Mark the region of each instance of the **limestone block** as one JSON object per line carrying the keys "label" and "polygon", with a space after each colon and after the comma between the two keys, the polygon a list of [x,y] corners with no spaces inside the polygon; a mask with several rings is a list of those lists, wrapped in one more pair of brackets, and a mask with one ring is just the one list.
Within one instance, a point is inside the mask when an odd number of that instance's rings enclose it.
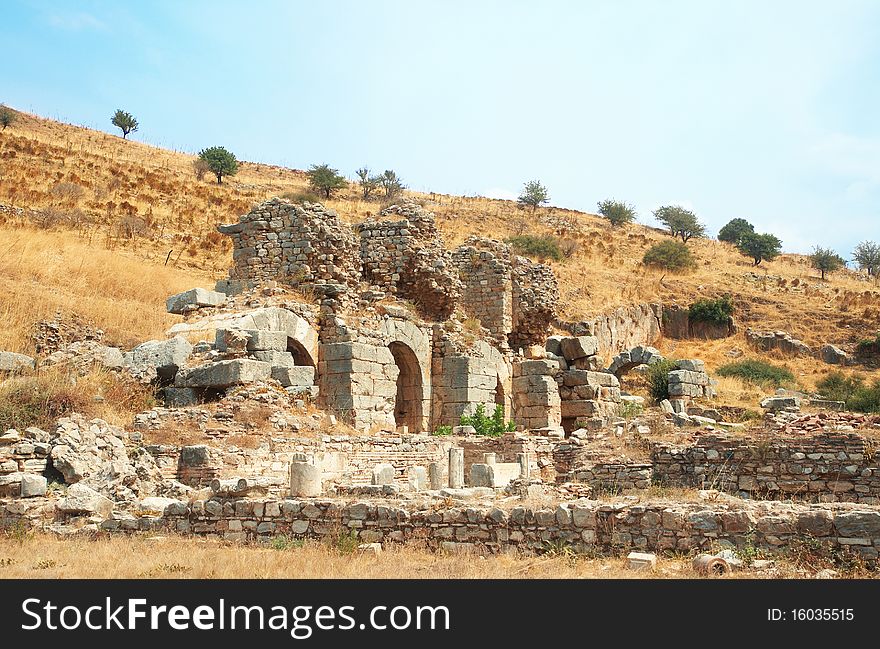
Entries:
{"label": "limestone block", "polygon": [[705,373],[705,364],[702,360],[694,359],[680,359],[676,361],[676,365],[679,369],[696,372]]}
{"label": "limestone block", "polygon": [[308,387],[314,385],[315,373],[315,368],[310,366],[281,367],[275,366],[271,368],[271,377],[280,383],[285,387]]}
{"label": "limestone block", "polygon": [[195,288],[169,297],[166,301],[166,306],[167,312],[177,314],[184,314],[202,307],[219,306],[225,303],[228,296],[224,293],[199,288]]}
{"label": "limestone block", "polygon": [[471,465],[469,486],[474,487],[495,487],[494,474],[494,468],[491,464],[475,463]]}
{"label": "limestone block", "polygon": [[233,359],[220,361],[178,372],[175,382],[177,387],[200,387],[225,388],[233,385],[244,384],[266,379],[270,377],[272,365],[268,363],[250,359]]}
{"label": "limestone block", "polygon": [[567,337],[562,339],[560,344],[562,355],[567,361],[573,361],[578,359],[596,355],[598,351],[598,339],[594,336],[579,336],[575,337]]}
{"label": "limestone block", "polygon": [[642,571],[651,571],[655,569],[656,565],[656,555],[649,553],[632,552],[627,555],[627,567],[629,570]]}
{"label": "limestone block", "polygon": [[449,460],[448,477],[449,487],[452,489],[460,489],[464,487],[464,449],[455,447],[449,449]]}
{"label": "limestone block", "polygon": [[21,474],[21,485],[20,494],[22,498],[45,496],[47,491],[47,478],[41,475],[26,473]]}
{"label": "limestone block", "polygon": [[295,367],[295,362],[293,356],[290,352],[270,351],[255,351],[249,355],[254,359],[266,363],[273,367]]}
{"label": "limestone block", "polygon": [[16,372],[28,369],[34,369],[35,365],[35,359],[29,356],[22,354],[4,351],[0,351],[0,371],[5,372]]}
{"label": "limestone block", "polygon": [[373,468],[371,485],[390,485],[394,483],[394,479],[396,472],[392,464],[385,463],[380,463]]}
{"label": "limestone block", "polygon": [[519,363],[515,363],[513,367],[514,377],[518,377],[536,375],[553,375],[560,370],[559,363],[548,359],[541,359],[537,360],[526,360]]}
{"label": "limestone block", "polygon": [[148,381],[158,378],[169,380],[173,378],[180,368],[186,364],[192,352],[192,346],[183,336],[176,336],[168,340],[162,341],[155,340],[142,343],[129,352],[123,354],[123,363],[132,375],[141,380]]}
{"label": "limestone block", "polygon": [[287,351],[288,336],[286,331],[254,330],[244,330],[249,337],[246,349],[251,352],[262,351],[270,351],[283,352]]}
{"label": "limestone block", "polygon": [[600,407],[598,401],[582,400],[570,400],[561,402],[561,417],[566,418],[588,416],[600,413]]}
{"label": "limestone block", "polygon": [[74,515],[88,515],[97,514],[106,518],[112,513],[113,505],[112,501],[99,493],[81,483],[77,483],[68,488],[64,498],[57,501],[56,508],[62,513]]}
{"label": "limestone block", "polygon": [[412,491],[422,491],[428,488],[428,472],[424,466],[410,466],[407,471],[407,475],[408,485]]}

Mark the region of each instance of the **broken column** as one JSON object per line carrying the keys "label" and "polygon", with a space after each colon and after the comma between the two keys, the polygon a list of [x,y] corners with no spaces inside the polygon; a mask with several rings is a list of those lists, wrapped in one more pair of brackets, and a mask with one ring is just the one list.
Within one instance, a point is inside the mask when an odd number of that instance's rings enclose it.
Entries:
{"label": "broken column", "polygon": [[449,451],[449,488],[459,489],[464,486],[464,448],[451,448]]}
{"label": "broken column", "polygon": [[321,470],[316,466],[308,462],[308,460],[305,454],[295,454],[291,462],[290,469],[290,495],[294,497],[316,497],[322,495],[322,479]]}

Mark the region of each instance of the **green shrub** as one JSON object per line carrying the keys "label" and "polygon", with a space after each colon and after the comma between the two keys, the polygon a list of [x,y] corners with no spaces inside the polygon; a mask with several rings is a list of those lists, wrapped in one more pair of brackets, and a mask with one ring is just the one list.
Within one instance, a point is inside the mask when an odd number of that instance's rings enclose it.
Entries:
{"label": "green shrub", "polygon": [[448,425],[441,425],[436,428],[433,433],[434,436],[447,436],[452,434],[452,427]]}
{"label": "green shrub", "polygon": [[547,259],[551,259],[555,261],[561,261],[566,257],[561,248],[559,240],[555,237],[547,235],[540,236],[526,235],[519,235],[507,238],[505,242],[512,246],[517,253],[526,256],[535,257],[541,260]]}
{"label": "green shrub", "polygon": [[689,320],[692,322],[696,321],[716,323],[717,324],[726,324],[733,313],[734,309],[732,299],[729,295],[725,295],[716,299],[702,299],[697,301],[690,305],[689,312]]}
{"label": "green shrub", "polygon": [[672,271],[682,271],[693,267],[697,264],[690,250],[687,245],[681,242],[667,240],[652,246],[645,254],[643,258],[643,264],[645,265]]}
{"label": "green shrub", "polygon": [[506,432],[512,432],[516,430],[516,424],[512,421],[505,423],[503,406],[497,404],[492,416],[487,416],[485,410],[485,404],[478,404],[473,415],[463,415],[460,419],[460,425],[465,426],[472,426],[475,430],[477,435],[496,437],[500,436]]}
{"label": "green shrub", "polygon": [[877,333],[874,338],[863,339],[857,343],[857,352],[863,355],[875,355],[880,353],[880,333]]}
{"label": "green shrub", "polygon": [[723,365],[717,371],[718,375],[725,377],[735,377],[756,385],[779,387],[785,384],[794,383],[794,375],[786,368],[777,366],[767,362],[755,359],[748,359]]}
{"label": "green shrub", "polygon": [[850,398],[846,400],[846,407],[850,410],[873,413],[880,412],[880,380],[876,380],[872,385],[857,388]]}
{"label": "green shrub", "polygon": [[668,376],[669,372],[677,369],[677,363],[672,360],[666,359],[649,365],[648,370],[645,376],[650,396],[656,403],[669,398],[669,385]]}
{"label": "green shrub", "polygon": [[872,385],[865,385],[863,377],[856,375],[848,377],[840,371],[833,371],[816,384],[820,394],[828,399],[845,402],[847,409],[862,412],[880,412],[880,380],[875,381]]}

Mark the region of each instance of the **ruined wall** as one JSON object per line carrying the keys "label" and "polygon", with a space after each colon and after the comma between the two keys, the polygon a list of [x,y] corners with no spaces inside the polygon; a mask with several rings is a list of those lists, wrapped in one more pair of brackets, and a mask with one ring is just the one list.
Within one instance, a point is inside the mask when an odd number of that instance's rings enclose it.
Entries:
{"label": "ruined wall", "polygon": [[233,241],[233,266],[229,272],[230,280],[252,284],[273,280],[293,286],[329,283],[355,287],[361,276],[361,263],[358,238],[349,227],[341,222],[334,211],[317,204],[304,203],[300,205],[278,198],[274,198],[257,206],[235,224],[218,226],[218,231],[231,237]]}
{"label": "ruined wall", "polygon": [[507,344],[507,337],[513,326],[513,283],[511,277],[511,255],[509,246],[500,242],[471,236],[465,243],[454,252],[454,261],[465,288],[462,294],[461,307],[468,316],[479,320],[481,325],[486,328],[497,341]]}
{"label": "ruined wall", "polygon": [[880,504],[880,467],[874,455],[873,444],[863,436],[853,433],[840,432],[804,437],[781,437],[760,441],[724,435],[703,435],[691,446],[656,445],[653,451],[654,481],[661,485],[710,488],[738,493],[750,497],[782,499],[793,498],[808,500],[857,502],[873,504]]}
{"label": "ruined wall", "polygon": [[[441,509],[402,503],[398,505],[324,500],[282,500],[216,499],[169,505],[163,517],[104,521],[101,528],[112,531],[161,529],[234,541],[254,541],[282,534],[298,537],[322,538],[348,532],[355,534],[360,542],[419,543],[435,549],[493,554],[515,549],[527,554],[546,552],[548,545],[563,544],[576,553],[625,553],[633,549],[686,552],[715,546],[720,541],[777,552],[809,536],[828,552],[846,548],[868,559],[877,559],[880,542],[880,512],[837,505],[803,505],[775,503],[769,509],[765,503],[733,505],[697,503],[612,504],[585,500],[543,509],[520,506],[507,510],[496,507],[477,506]],[[22,516],[0,508],[0,526]]]}
{"label": "ruined wall", "polygon": [[661,322],[663,307],[659,304],[645,304],[619,307],[610,312],[587,321],[575,323],[556,320],[554,325],[576,336],[589,335],[596,336],[598,343],[598,353],[606,362],[617,353],[638,346],[651,345],[661,337]]}
{"label": "ruined wall", "polygon": [[440,425],[458,425],[462,415],[472,415],[479,404],[483,404],[487,415],[492,415],[497,403],[505,407],[508,403],[507,391],[510,387],[510,367],[504,356],[496,349],[487,343],[479,341],[465,355],[455,350],[453,346],[438,341],[435,345],[432,363],[433,392],[432,409],[432,426],[435,430]]}
{"label": "ruined wall", "polygon": [[559,371],[558,363],[548,360],[526,360],[513,363],[513,377],[512,384],[514,409],[513,416],[515,422],[527,429],[561,429],[562,416],[560,394],[555,376]]}
{"label": "ruined wall", "polygon": [[432,319],[443,320],[451,315],[462,292],[462,286],[454,267],[451,253],[446,250],[436,227],[433,215],[414,203],[405,203],[401,205],[393,205],[379,212],[381,217],[400,216],[405,218],[395,221],[369,220],[357,225],[356,230],[360,236],[360,253],[363,265],[363,279],[382,291],[413,301],[424,315]]}
{"label": "ruined wall", "polygon": [[455,443],[449,438],[411,434],[395,436],[367,437],[334,434],[316,438],[294,437],[286,438],[276,437],[256,448],[225,447],[219,448],[201,446],[181,447],[166,445],[150,445],[145,448],[155,458],[165,479],[175,479],[191,486],[206,486],[214,478],[228,478],[239,477],[267,479],[268,488],[273,493],[287,495],[289,487],[290,460],[297,454],[305,454],[323,471],[326,488],[332,483],[351,485],[370,484],[373,467],[380,463],[390,463],[395,469],[395,482],[406,484],[408,469],[415,466],[427,467],[431,462],[448,462],[448,451]]}
{"label": "ruined wall", "polygon": [[543,344],[550,325],[554,321],[559,299],[558,282],[551,268],[543,264],[539,264],[521,256],[515,256],[512,272],[513,321],[512,330],[509,336],[509,344],[514,349]]}

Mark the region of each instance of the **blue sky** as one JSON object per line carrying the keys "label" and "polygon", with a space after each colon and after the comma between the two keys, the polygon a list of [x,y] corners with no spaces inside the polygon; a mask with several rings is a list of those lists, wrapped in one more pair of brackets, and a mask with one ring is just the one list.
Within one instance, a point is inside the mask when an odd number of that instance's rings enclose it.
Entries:
{"label": "blue sky", "polygon": [[45,116],[110,131],[109,115],[119,107],[133,112],[142,124],[134,139],[189,152],[222,144],[244,159],[302,168],[325,161],[349,176],[360,166],[396,169],[411,189],[514,198],[525,181],[537,177],[549,187],[553,205],[595,211],[597,201],[612,197],[636,204],[642,222],[656,226],[650,211],[663,204],[680,204],[694,210],[713,234],[729,219],[740,216],[781,237],[786,251],[806,252],[816,244],[834,247],[847,258],[856,242],[880,237],[880,3],[839,0],[833,2],[609,1],[260,1],[92,2],[5,0],[0,23],[0,102]]}

